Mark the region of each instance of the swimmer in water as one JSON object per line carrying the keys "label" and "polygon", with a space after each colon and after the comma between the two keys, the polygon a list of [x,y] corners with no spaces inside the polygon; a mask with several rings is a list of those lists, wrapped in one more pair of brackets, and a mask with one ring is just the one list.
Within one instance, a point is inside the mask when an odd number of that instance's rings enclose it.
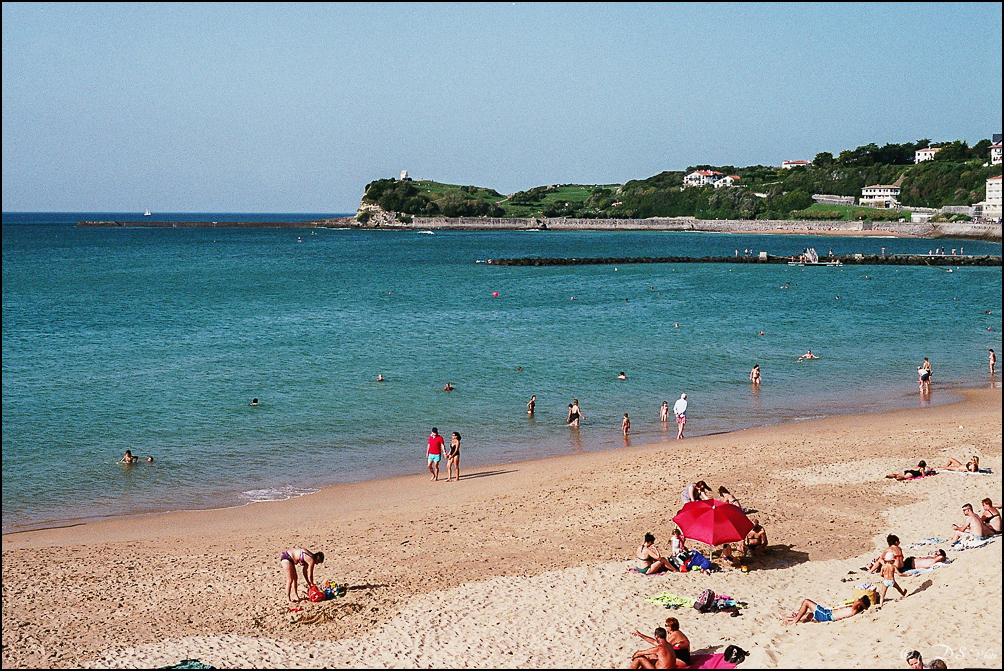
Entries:
{"label": "swimmer in water", "polygon": [[533,415],[535,411],[536,400],[536,396],[534,394],[526,405],[528,415]]}
{"label": "swimmer in water", "polygon": [[249,405],[252,406],[257,406],[259,405],[259,401],[258,398],[253,398]]}
{"label": "swimmer in water", "polygon": [[811,352],[810,348],[806,353],[798,358],[798,361],[806,360],[811,359],[818,359],[819,357]]}
{"label": "swimmer in water", "polygon": [[452,391],[454,388],[452,384],[448,382],[444,388],[443,387],[443,391]]}
{"label": "swimmer in water", "polygon": [[132,455],[131,450],[126,450],[124,455],[119,463],[130,464],[135,463],[139,461],[138,457]]}

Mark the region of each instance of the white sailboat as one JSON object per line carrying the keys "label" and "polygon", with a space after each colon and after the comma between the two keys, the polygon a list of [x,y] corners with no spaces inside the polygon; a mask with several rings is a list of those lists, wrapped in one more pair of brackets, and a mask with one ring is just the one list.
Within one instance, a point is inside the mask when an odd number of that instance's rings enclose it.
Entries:
{"label": "white sailboat", "polygon": [[151,213],[152,212],[148,209],[146,209],[144,213],[144,216],[152,216]]}

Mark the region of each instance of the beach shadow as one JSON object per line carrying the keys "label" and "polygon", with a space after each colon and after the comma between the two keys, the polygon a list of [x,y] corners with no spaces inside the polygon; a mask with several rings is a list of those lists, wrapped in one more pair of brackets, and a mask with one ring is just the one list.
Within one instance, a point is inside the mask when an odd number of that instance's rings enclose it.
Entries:
{"label": "beach shadow", "polygon": [[691,654],[702,654],[713,655],[724,649],[724,645],[713,645],[711,646],[706,646],[695,650],[691,650]]}
{"label": "beach shadow", "polygon": [[361,584],[357,585],[348,585],[346,588],[346,592],[357,591],[367,589],[374,589],[387,588],[392,586],[389,584]]}
{"label": "beach shadow", "polygon": [[749,563],[750,570],[782,569],[795,565],[805,563],[809,561],[809,556],[807,552],[795,550],[793,545],[771,544],[768,547],[766,552]]}
{"label": "beach shadow", "polygon": [[933,585],[933,581],[931,579],[926,580],[912,592],[906,596],[911,596],[919,593],[926,590]]}
{"label": "beach shadow", "polygon": [[518,472],[518,469],[510,469],[508,470],[502,470],[488,471],[464,475],[462,479],[465,480],[482,477],[488,477],[511,473]]}

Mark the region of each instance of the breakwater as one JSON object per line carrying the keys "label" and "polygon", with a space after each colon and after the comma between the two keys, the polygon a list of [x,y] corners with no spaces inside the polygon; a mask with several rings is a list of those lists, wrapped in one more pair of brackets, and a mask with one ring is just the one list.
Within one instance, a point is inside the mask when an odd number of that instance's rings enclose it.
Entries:
{"label": "breakwater", "polygon": [[[513,266],[549,266],[572,265],[611,264],[621,265],[643,263],[729,263],[752,264],[787,264],[793,261],[791,257],[770,255],[764,253],[753,257],[735,257],[731,256],[711,257],[617,257],[489,259],[484,262],[490,265]],[[990,255],[972,255],[968,256],[950,255],[914,255],[900,254],[882,255],[855,254],[828,257],[818,264],[801,264],[807,267],[828,267],[827,262],[843,265],[917,265],[940,266],[1002,266],[1002,257]]]}

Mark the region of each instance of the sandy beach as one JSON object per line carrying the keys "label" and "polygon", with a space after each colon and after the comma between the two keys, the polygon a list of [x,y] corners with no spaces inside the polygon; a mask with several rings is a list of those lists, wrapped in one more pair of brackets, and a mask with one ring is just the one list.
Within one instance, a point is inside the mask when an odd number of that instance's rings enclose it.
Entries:
{"label": "sandy beach", "polygon": [[[879,414],[826,419],[466,471],[463,481],[431,483],[417,446],[415,476],[332,487],[303,498],[224,510],[175,512],[3,536],[3,667],[145,667],[169,665],[190,657],[218,667],[626,667],[632,651],[648,646],[630,634],[637,628],[648,635],[670,615],[678,617],[696,652],[720,652],[731,642],[752,652],[743,667],[906,667],[903,650],[919,649],[927,660],[941,656],[953,667],[1001,668],[1002,542],[950,554],[952,565],[900,581],[909,594],[843,622],[784,626],[778,618],[796,609],[804,596],[832,607],[849,598],[855,583],[879,580],[858,570],[881,550],[887,533],[900,535],[907,556],[948,544],[909,546],[929,537],[950,538],[962,504],[988,498],[1001,505],[1001,390],[961,391],[959,403]],[[729,567],[718,573],[644,576],[626,571],[644,533],[652,532],[665,552],[684,485],[698,479],[728,487],[765,525],[773,548],[746,573]],[[347,596],[288,612],[278,557],[283,548],[300,546],[324,551],[328,560],[315,571],[316,580],[349,583]],[[706,587],[748,603],[741,617],[666,608],[644,600],[664,592],[693,598]],[[992,474],[945,474],[899,483],[883,476],[926,460],[935,465],[976,454]]]}

